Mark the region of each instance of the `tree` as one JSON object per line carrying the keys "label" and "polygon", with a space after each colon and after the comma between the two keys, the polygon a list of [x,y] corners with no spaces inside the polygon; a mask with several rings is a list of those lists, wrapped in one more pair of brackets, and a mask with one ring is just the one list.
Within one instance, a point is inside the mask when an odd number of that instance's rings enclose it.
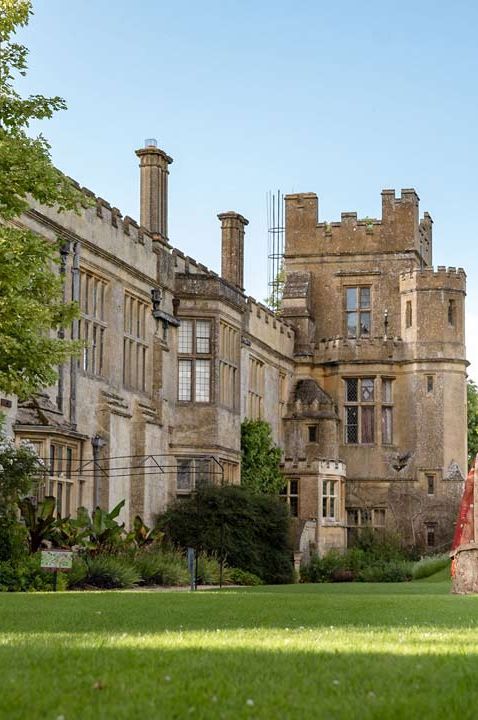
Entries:
{"label": "tree", "polygon": [[281,450],[273,443],[270,425],[266,421],[245,419],[241,426],[241,449],[242,453],[241,484],[256,493],[269,494],[278,494],[284,485],[284,478],[280,470]]}
{"label": "tree", "polygon": [[278,315],[280,314],[283,295],[285,284],[286,276],[284,264],[282,262],[280,268],[273,281],[270,295],[265,300],[265,304]]}
{"label": "tree", "polygon": [[475,457],[478,452],[478,388],[474,380],[468,379],[467,384],[467,431],[468,453],[468,465],[471,466],[474,462]]}
{"label": "tree", "polygon": [[5,437],[0,430],[0,560],[12,559],[18,549],[18,545],[22,543],[20,528],[17,522],[17,515],[18,501],[30,491],[35,481],[39,479],[44,471],[43,463],[38,457],[34,447],[30,443],[24,442],[18,446],[11,440]]}
{"label": "tree", "polygon": [[158,527],[163,531],[169,541],[184,548],[189,547],[215,555],[221,560],[225,560],[230,567],[236,567],[255,574],[267,583],[287,583],[293,581],[292,551],[290,540],[290,519],[286,505],[278,498],[260,495],[238,485],[212,486],[207,485],[198,489],[191,497],[179,500],[158,518]]}
{"label": "tree", "polygon": [[42,135],[32,139],[26,134],[31,121],[49,118],[57,111],[66,107],[63,98],[34,95],[22,99],[12,84],[16,75],[26,75],[28,48],[12,41],[17,29],[26,25],[32,12],[30,0],[2,0],[0,7],[0,390],[23,398],[52,383],[57,379],[55,367],[79,349],[78,343],[55,337],[52,332],[68,325],[77,311],[75,305],[63,303],[62,280],[53,267],[58,262],[60,242],[51,242],[18,225],[13,221],[29,208],[32,198],[44,205],[62,210],[76,210],[87,201],[69,179],[52,165],[49,144]]}

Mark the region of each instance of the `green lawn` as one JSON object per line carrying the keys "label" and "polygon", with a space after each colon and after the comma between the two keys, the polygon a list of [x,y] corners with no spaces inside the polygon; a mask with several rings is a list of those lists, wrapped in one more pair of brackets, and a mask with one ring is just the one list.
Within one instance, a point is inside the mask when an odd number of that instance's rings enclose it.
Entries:
{"label": "green lawn", "polygon": [[478,714],[478,597],[449,595],[449,582],[420,582],[393,585],[358,584],[272,587],[194,593],[154,592],[27,594],[0,594],[0,718],[25,720],[43,718],[51,720],[207,718],[316,719],[405,718],[468,719]]}

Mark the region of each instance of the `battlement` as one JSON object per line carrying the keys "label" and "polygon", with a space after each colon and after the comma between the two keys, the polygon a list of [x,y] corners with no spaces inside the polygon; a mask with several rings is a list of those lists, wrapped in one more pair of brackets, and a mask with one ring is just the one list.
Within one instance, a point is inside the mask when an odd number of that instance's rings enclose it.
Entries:
{"label": "battlement", "polygon": [[[83,186],[73,179],[69,178],[71,182],[81,193],[87,197],[96,211],[96,217],[102,222],[112,227],[117,229],[125,235],[129,237],[130,241],[148,246],[148,249],[153,249],[153,243],[158,242],[158,238],[153,236],[146,228],[142,226],[133,218],[129,216],[123,216],[121,210],[114,206],[109,202],[103,198],[97,195],[87,187]],[[85,209],[86,213],[93,211],[91,206]],[[161,244],[167,246],[167,244],[159,240]]]}
{"label": "battlement", "polygon": [[218,275],[219,274],[193,258],[185,255],[182,251],[176,248],[171,248],[170,253],[173,259],[175,272],[179,274],[190,275],[199,275],[206,276],[210,278],[219,279],[226,286],[238,293],[238,288],[234,285]]}
{"label": "battlement", "polygon": [[280,317],[269,308],[252,297],[248,296],[246,300],[247,305],[247,309],[251,317],[261,321],[265,325],[271,326],[280,335],[285,334],[287,338],[291,338],[293,339],[295,332],[293,325]]}
{"label": "battlement", "polygon": [[407,271],[400,274],[400,292],[432,290],[445,290],[458,291],[464,293],[466,288],[466,273],[462,268],[439,266],[436,269],[429,267]]}
{"label": "battlement", "polygon": [[93,200],[92,204],[77,213],[73,211],[58,212],[54,207],[47,207],[34,201],[31,202],[31,208],[25,215],[25,221],[33,230],[53,239],[59,236],[73,242],[78,240],[86,247],[95,248],[113,258],[150,278],[152,283],[156,281],[156,259],[159,248],[169,251],[167,247],[154,238],[132,218],[127,215],[124,219],[120,210],[112,206],[102,198],[95,196],[88,189],[80,188],[84,193]]}
{"label": "battlement", "polygon": [[382,218],[359,218],[356,212],[342,212],[340,221],[326,222],[319,222],[319,200],[315,193],[294,194],[285,196],[286,210],[286,257],[295,257],[307,255],[326,255],[415,251],[423,257],[427,263],[431,261],[431,238],[432,221],[428,212],[419,220],[419,199],[415,189],[401,189],[401,195],[397,198],[395,190],[386,189],[382,191]]}
{"label": "battlement", "polygon": [[340,460],[335,460],[328,458],[313,458],[315,459],[285,457],[282,467],[288,472],[306,473],[313,472],[325,476],[329,476],[346,477],[346,465],[344,461]]}

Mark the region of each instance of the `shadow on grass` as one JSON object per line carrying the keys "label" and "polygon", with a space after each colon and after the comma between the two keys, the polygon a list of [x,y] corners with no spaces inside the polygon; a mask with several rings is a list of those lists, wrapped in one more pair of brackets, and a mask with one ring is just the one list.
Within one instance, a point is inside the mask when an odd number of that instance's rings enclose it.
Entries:
{"label": "shadow on grass", "polygon": [[370,718],[431,718],[435,720],[474,717],[478,699],[476,676],[477,654],[452,653],[445,655],[374,653],[295,651],[284,646],[282,650],[239,649],[196,647],[121,648],[104,646],[82,648],[65,640],[41,642],[35,637],[28,646],[0,647],[0,667],[2,671],[2,691],[0,695],[0,717],[12,720],[35,720],[42,718],[77,720],[140,718],[263,719],[328,718],[352,720]]}

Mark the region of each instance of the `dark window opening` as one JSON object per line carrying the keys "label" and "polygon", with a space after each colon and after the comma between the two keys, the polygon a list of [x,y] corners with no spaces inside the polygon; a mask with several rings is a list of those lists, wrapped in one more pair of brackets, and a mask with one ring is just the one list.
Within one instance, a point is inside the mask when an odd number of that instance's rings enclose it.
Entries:
{"label": "dark window opening", "polygon": [[412,326],[412,305],[411,301],[407,301],[406,304],[406,327],[409,328]]}
{"label": "dark window opening", "polygon": [[318,426],[314,425],[312,426],[308,426],[308,438],[309,442],[314,443],[318,442]]}
{"label": "dark window opening", "polygon": [[427,547],[434,547],[436,542],[436,527],[435,523],[430,523],[426,524],[426,543]]}
{"label": "dark window opening", "polygon": [[455,326],[456,322],[456,304],[455,300],[449,300],[448,303],[448,324],[451,326]]}
{"label": "dark window opening", "polygon": [[430,474],[426,474],[427,488],[427,494],[432,496],[435,492],[435,476]]}
{"label": "dark window opening", "polygon": [[431,375],[427,375],[426,378],[427,393],[431,393],[433,392],[434,384],[434,377]]}

